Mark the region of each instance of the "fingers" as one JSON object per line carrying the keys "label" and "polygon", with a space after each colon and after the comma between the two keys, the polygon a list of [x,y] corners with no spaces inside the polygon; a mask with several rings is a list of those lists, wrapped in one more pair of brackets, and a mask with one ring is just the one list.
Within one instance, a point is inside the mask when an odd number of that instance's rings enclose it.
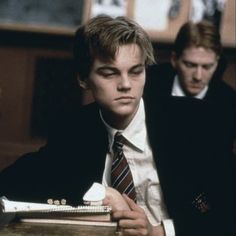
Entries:
{"label": "fingers", "polygon": [[124,235],[149,235],[152,230],[152,226],[151,226],[143,209],[137,205],[134,201],[127,196],[127,195],[123,194],[122,196],[124,200],[127,204],[129,206],[130,210],[126,210],[118,211],[113,212],[113,219],[117,220],[118,222],[119,227]]}
{"label": "fingers", "polygon": [[112,215],[114,217],[112,218],[119,219],[129,219],[133,220],[138,219],[141,217],[142,219],[142,214],[138,213],[140,212],[129,210],[117,210],[119,211],[114,211]]}
{"label": "fingers", "polygon": [[133,236],[142,235],[146,236],[144,235],[149,235],[147,230],[143,229],[142,230],[136,229],[123,229],[121,230],[122,234],[120,235],[130,236],[135,235]]}
{"label": "fingers", "polygon": [[124,209],[120,211],[114,211],[113,213],[113,217],[116,219],[134,219],[145,218],[146,216],[144,210],[140,207],[131,199],[125,194],[122,194],[124,201],[127,205],[128,206],[128,210]]}
{"label": "fingers", "polygon": [[131,210],[141,212],[139,213],[144,213],[144,210],[140,207],[131,199],[125,194],[122,194],[123,197],[130,208]]}
{"label": "fingers", "polygon": [[119,221],[119,225],[120,225],[123,227],[144,227],[147,223],[147,219],[146,215],[142,209],[137,209],[140,211],[134,210],[122,210],[114,211],[112,214],[112,218],[115,220]]}
{"label": "fingers", "polygon": [[123,235],[150,235],[149,232],[151,232],[150,229],[149,225],[148,225],[146,220],[143,218],[138,218],[134,220],[122,219],[120,219],[118,223],[118,227],[123,233]]}
{"label": "fingers", "polygon": [[104,198],[106,199],[103,199],[102,204],[103,205],[105,206],[110,204],[110,202],[108,198]]}
{"label": "fingers", "polygon": [[103,200],[103,205],[110,205],[112,208],[113,212],[117,211],[126,210],[130,210],[130,209],[127,203],[122,195],[116,190],[110,187],[106,187],[106,196]]}

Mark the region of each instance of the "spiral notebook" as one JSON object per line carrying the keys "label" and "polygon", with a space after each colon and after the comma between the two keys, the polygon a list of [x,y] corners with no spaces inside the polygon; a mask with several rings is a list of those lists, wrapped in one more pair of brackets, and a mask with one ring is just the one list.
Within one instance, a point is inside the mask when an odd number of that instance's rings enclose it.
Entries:
{"label": "spiral notebook", "polygon": [[3,219],[5,214],[7,219],[18,220],[22,222],[41,223],[47,223],[70,224],[98,225],[116,226],[116,223],[111,221],[111,210],[112,210],[110,206],[99,206],[101,205],[89,206],[85,205],[74,207],[67,205],[57,205],[43,204],[24,202],[11,201],[5,198],[0,198],[1,214]]}

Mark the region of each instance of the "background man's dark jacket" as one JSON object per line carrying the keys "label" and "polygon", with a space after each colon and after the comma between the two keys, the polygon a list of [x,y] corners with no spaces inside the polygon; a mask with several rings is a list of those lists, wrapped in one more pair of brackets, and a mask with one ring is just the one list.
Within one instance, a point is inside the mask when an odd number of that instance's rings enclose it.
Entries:
{"label": "background man's dark jacket", "polygon": [[[232,150],[232,140],[236,139],[236,91],[228,85],[223,81],[223,75],[226,67],[225,60],[219,60],[219,64],[213,76],[209,85],[209,88],[203,100],[211,106],[215,111],[216,119],[220,120],[224,130],[225,141],[229,144]],[[174,80],[176,73],[175,69],[172,67],[170,63],[162,63],[164,64],[154,65],[149,67],[147,71],[147,81],[146,85],[149,92],[150,96],[157,97],[153,100],[157,100],[161,98],[164,99],[171,96],[172,88]]]}

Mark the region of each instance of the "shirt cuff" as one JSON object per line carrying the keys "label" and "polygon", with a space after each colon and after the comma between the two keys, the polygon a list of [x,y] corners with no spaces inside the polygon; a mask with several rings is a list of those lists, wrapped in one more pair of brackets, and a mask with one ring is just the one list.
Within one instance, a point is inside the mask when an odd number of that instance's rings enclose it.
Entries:
{"label": "shirt cuff", "polygon": [[163,220],[162,223],[164,228],[165,234],[167,236],[175,236],[175,232],[173,220],[171,219],[165,219],[167,220]]}

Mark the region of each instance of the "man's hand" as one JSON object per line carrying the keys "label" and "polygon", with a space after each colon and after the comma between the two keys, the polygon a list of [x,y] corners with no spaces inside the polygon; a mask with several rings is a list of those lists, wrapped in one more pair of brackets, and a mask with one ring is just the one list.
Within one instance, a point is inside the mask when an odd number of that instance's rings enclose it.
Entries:
{"label": "man's hand", "polygon": [[125,195],[123,195],[123,198],[127,204],[130,209],[128,210],[114,210],[113,213],[113,218],[118,221],[118,224],[119,228],[123,234],[121,235],[131,235],[150,236],[165,236],[164,230],[162,225],[158,226],[152,226],[149,221],[143,209],[136,204],[133,200],[129,198]]}
{"label": "man's hand", "polygon": [[103,201],[103,205],[108,205],[112,207],[112,211],[115,212],[115,211],[130,210],[129,206],[121,194],[115,189],[110,187],[106,187],[106,195],[104,200]]}

